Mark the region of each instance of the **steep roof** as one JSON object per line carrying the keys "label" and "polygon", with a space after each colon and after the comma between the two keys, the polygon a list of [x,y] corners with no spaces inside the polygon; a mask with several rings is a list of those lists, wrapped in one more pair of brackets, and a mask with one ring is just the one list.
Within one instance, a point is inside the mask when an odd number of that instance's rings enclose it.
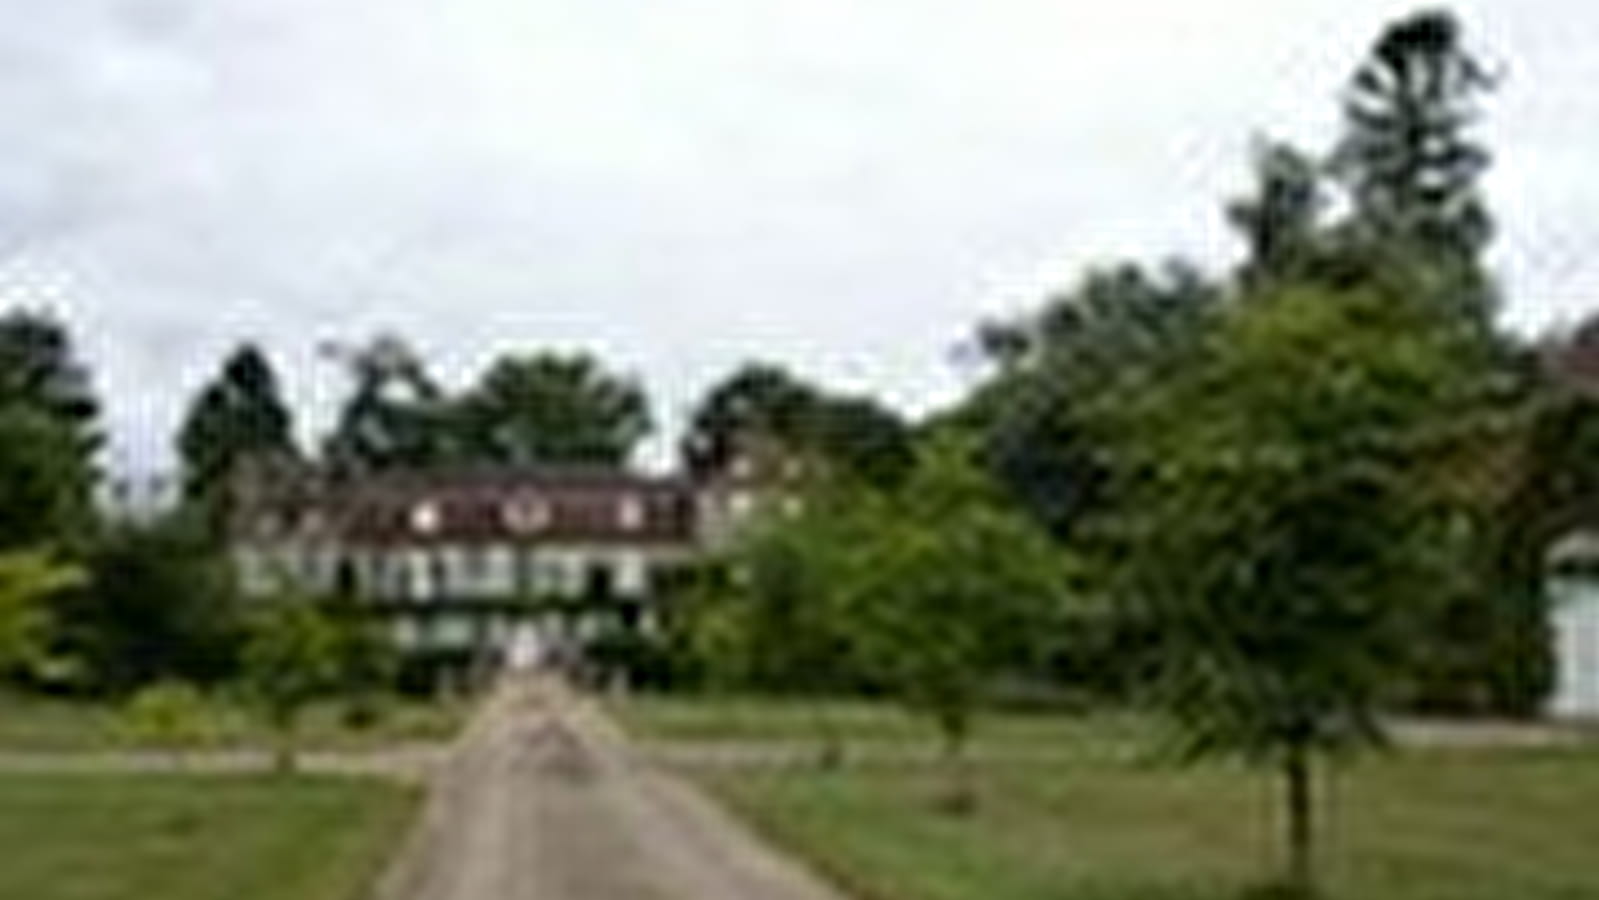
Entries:
{"label": "steep roof", "polygon": [[540,466],[536,467],[481,467],[385,473],[341,480],[302,472],[276,490],[258,485],[253,498],[241,504],[236,526],[239,538],[261,540],[291,536],[334,540],[345,544],[551,542],[654,543],[691,541],[695,534],[695,487],[681,477],[647,475],[617,468]]}

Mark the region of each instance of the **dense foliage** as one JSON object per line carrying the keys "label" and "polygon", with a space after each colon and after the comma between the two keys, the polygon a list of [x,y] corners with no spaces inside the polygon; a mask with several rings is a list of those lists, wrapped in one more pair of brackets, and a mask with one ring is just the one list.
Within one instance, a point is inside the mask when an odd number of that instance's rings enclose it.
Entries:
{"label": "dense foliage", "polygon": [[325,443],[324,456],[338,469],[350,474],[447,466],[624,465],[653,427],[647,397],[635,380],[607,370],[598,359],[585,353],[540,352],[502,356],[492,361],[474,385],[453,395],[430,374],[421,356],[400,338],[383,336],[347,352],[354,387]]}
{"label": "dense foliage", "polygon": [[70,333],[62,322],[48,315],[19,310],[0,315],[0,549],[39,544],[80,546],[93,526],[92,497],[96,481],[95,454],[100,442],[97,420],[99,408],[85,366],[78,360]]}
{"label": "dense foliage", "polygon": [[900,486],[881,491],[855,481],[824,483],[791,498],[794,502],[745,534],[723,562],[725,578],[703,587],[695,624],[704,657],[718,669],[722,683],[736,688],[818,694],[865,689],[894,698],[936,723],[952,760],[958,764],[975,716],[999,678],[1027,664],[1046,628],[1058,624],[1069,600],[1070,558],[1022,513],[1013,509],[959,441],[930,441]]}
{"label": "dense foliage", "polygon": [[1157,624],[1164,664],[1155,697],[1174,713],[1194,751],[1239,750],[1282,763],[1289,779],[1292,881],[1300,891],[1309,886],[1310,755],[1381,739],[1380,713],[1434,615],[1433,607],[1469,567],[1471,545],[1459,533],[1464,509],[1428,470],[1472,434],[1460,424],[1476,409],[1483,371],[1477,346],[1440,307],[1408,295],[1284,288],[1240,299],[1220,317],[1196,358],[1178,377],[1152,380],[1103,418],[1114,454],[1117,515],[1104,525],[1115,535],[1107,581],[1125,601]]}
{"label": "dense foliage", "polygon": [[781,367],[762,363],[748,363],[708,390],[692,414],[681,447],[682,461],[691,472],[703,476],[724,472],[738,455],[748,449],[752,442],[774,441],[794,453],[821,460],[848,477],[859,478],[879,487],[891,485],[910,468],[914,453],[910,428],[897,414],[868,397],[833,393],[803,380]]}
{"label": "dense foliage", "polygon": [[245,682],[279,736],[277,767],[282,771],[292,771],[296,766],[295,733],[300,714],[315,700],[337,693],[341,685],[341,648],[346,644],[336,623],[306,597],[286,596],[259,611],[251,620],[242,658]]}
{"label": "dense foliage", "polygon": [[92,498],[94,475],[88,459],[81,454],[81,442],[68,425],[41,411],[21,404],[0,408],[0,548],[22,548],[41,545],[79,547],[87,540],[94,526]]}
{"label": "dense foliage", "polygon": [[1428,10],[1398,20],[1383,31],[1350,82],[1344,101],[1345,132],[1334,154],[1334,169],[1354,203],[1353,223],[1364,243],[1423,255],[1429,262],[1475,266],[1493,234],[1493,222],[1478,184],[1490,161],[1488,150],[1471,135],[1481,95],[1494,87],[1495,79],[1465,45],[1462,29],[1454,14],[1446,10]]}
{"label": "dense foliage", "polygon": [[51,603],[62,591],[77,584],[81,577],[77,571],[46,555],[32,552],[0,553],[0,675],[37,670],[46,664],[50,651],[49,644],[51,629],[58,617]]}
{"label": "dense foliage", "polygon": [[199,391],[178,431],[177,444],[183,471],[182,483],[185,499],[215,514],[218,526],[226,522],[225,502],[230,480],[241,463],[252,459],[291,458],[297,454],[291,413],[282,395],[275,371],[260,347],[247,343],[237,348],[224,362],[220,373]]}
{"label": "dense foliage", "polygon": [[178,517],[145,525],[130,523],[109,528],[83,558],[88,584],[60,601],[61,616],[55,643],[62,657],[71,663],[69,687],[104,693],[126,693],[157,681],[215,682],[230,676],[235,669],[241,613],[226,560],[219,555],[209,530],[196,520]]}
{"label": "dense foliage", "polygon": [[540,353],[503,357],[493,362],[476,385],[453,403],[452,427],[461,458],[471,463],[620,465],[626,463],[651,427],[648,401],[636,382],[608,372],[597,359],[586,354]]}
{"label": "dense foliage", "polygon": [[404,341],[392,335],[380,335],[367,344],[343,352],[354,384],[352,393],[341,408],[333,430],[323,441],[322,456],[334,470],[351,475],[439,465],[450,460],[452,443],[446,426],[448,410],[442,389],[427,370],[421,357]]}

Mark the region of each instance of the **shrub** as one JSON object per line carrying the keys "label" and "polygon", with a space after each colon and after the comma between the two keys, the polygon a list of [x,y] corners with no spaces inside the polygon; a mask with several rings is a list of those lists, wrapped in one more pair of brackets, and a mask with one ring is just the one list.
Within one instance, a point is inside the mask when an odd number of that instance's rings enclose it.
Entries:
{"label": "shrub", "polygon": [[222,731],[218,715],[214,707],[198,689],[185,682],[168,681],[150,685],[136,692],[121,708],[118,719],[119,729],[131,741],[177,750],[206,746],[216,743]]}

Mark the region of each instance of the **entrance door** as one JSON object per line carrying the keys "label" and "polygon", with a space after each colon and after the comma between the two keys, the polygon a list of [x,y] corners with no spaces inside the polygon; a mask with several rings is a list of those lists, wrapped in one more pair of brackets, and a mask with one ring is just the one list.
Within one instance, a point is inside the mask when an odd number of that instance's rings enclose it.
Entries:
{"label": "entrance door", "polygon": [[511,631],[506,650],[506,661],[508,668],[514,671],[524,671],[535,668],[543,661],[544,648],[535,622],[524,620],[516,622]]}

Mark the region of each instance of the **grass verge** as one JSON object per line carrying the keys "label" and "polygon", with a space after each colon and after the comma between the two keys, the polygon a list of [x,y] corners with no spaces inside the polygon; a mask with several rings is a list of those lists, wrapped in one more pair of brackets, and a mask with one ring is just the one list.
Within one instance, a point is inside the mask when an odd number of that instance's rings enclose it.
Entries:
{"label": "grass verge", "polygon": [[[158,749],[158,744],[130,728],[123,710],[110,704],[43,697],[0,691],[0,751],[61,752]],[[345,720],[343,706],[335,703],[317,704],[307,711],[299,728],[299,742],[305,749],[358,751],[403,743],[447,740],[458,732],[470,710],[468,701],[425,701],[393,698],[383,704],[374,720],[356,727]],[[275,738],[260,716],[244,705],[219,698],[207,699],[202,726],[206,736],[198,745],[218,749],[272,746]]]}
{"label": "grass verge", "polygon": [[415,791],[377,780],[307,777],[291,779],[221,776],[78,775],[54,777],[0,775],[0,847],[4,847],[4,863],[0,865],[0,897],[53,900],[356,900],[365,895],[386,857],[409,822],[418,799]]}
{"label": "grass verge", "polygon": [[[839,768],[716,764],[716,754],[679,754],[693,775],[757,828],[807,858],[863,900],[1238,900],[1276,869],[1280,786],[1269,773],[1220,762],[1182,768],[1165,762],[1149,743],[1156,730],[1113,717],[1003,716],[992,717],[973,754],[981,806],[967,818],[936,811],[945,773],[930,765],[849,765]],[[1418,749],[1350,761],[1322,772],[1320,858],[1328,896],[1340,900],[1560,900],[1599,897],[1599,747]],[[779,703],[763,710],[749,700],[730,718],[725,703],[694,709],[685,701],[649,701],[621,712],[634,731],[676,749],[785,742],[804,736],[800,714]],[[867,748],[926,739],[916,725],[882,723],[900,714],[863,707],[843,719],[849,737]],[[1132,734],[1147,745],[1141,752],[1108,752],[1126,746]]]}

